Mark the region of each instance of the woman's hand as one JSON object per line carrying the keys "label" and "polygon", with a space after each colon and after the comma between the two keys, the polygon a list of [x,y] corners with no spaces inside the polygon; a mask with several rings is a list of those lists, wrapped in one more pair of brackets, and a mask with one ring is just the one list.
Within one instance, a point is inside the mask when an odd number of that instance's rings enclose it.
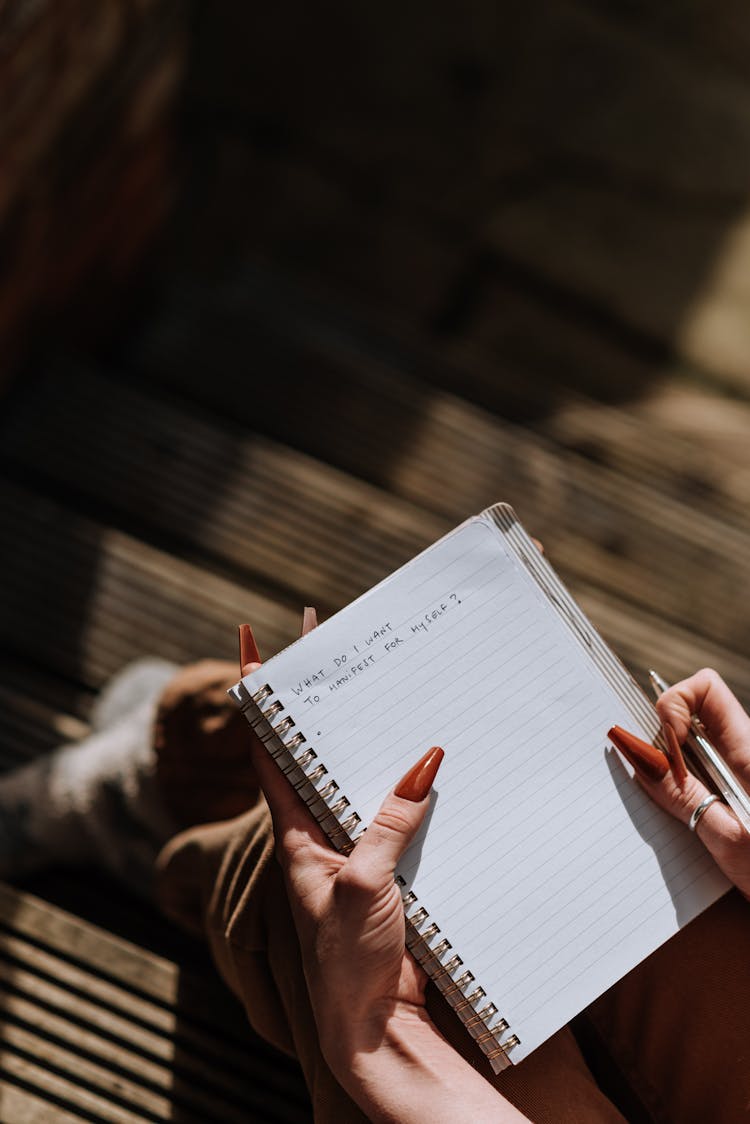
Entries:
{"label": "woman's hand", "polygon": [[302,952],[307,983],[324,1053],[335,1072],[350,1063],[352,1051],[372,1049],[383,1037],[387,1023],[394,1018],[425,1020],[424,1005],[425,975],[405,948],[405,924],[401,894],[394,880],[395,867],[421,825],[429,804],[428,795],[443,752],[432,748],[388,797],[348,858],[333,851],[311,815],[262,748],[257,745],[254,761],[273,816],[277,855],[284,874]]}
{"label": "woman's hand", "polygon": [[[672,753],[670,769],[659,751],[652,748],[653,758],[626,750],[626,755],[635,769],[642,786],[659,805],[687,825],[693,813],[711,792],[700,779],[680,766],[679,747],[685,740],[690,730],[691,715],[696,714],[705,727],[708,736],[747,791],[750,792],[750,717],[716,671],[704,669],[666,690],[656,704],[662,723],[673,730],[677,744]],[[750,837],[729,807],[720,800],[708,805],[694,829],[722,870],[746,897],[750,899]]]}
{"label": "woman's hand", "polygon": [[[333,850],[316,822],[257,739],[253,739],[253,764],[272,814],[277,858],[283,870],[302,951],[306,978],[324,1052],[336,1053],[363,1045],[382,1030],[383,1021],[393,1017],[424,1016],[426,975],[405,948],[405,924],[402,898],[394,879],[396,865],[418,831],[429,806],[428,796],[444,751],[433,746],[392,791],[348,858]],[[250,626],[240,626],[240,662],[243,675],[260,668],[260,656]],[[314,608],[304,609],[302,636],[318,624]],[[329,1057],[329,1065],[342,1060]]]}
{"label": "woman's hand", "polygon": [[[468,1124],[480,1119],[505,1124],[519,1124],[526,1119],[491,1087],[439,1034],[425,1009],[426,975],[405,948],[405,922],[401,894],[393,878],[396,865],[420,827],[429,806],[429,792],[444,752],[436,747],[428,751],[385,798],[381,808],[348,857],[334,851],[307,808],[260,743],[253,738],[253,764],[271,810],[278,860],[284,873],[292,913],[297,930],[308,989],[324,1055],[335,1076],[372,1121],[403,1124]],[[254,661],[241,667],[245,675],[261,665]]]}

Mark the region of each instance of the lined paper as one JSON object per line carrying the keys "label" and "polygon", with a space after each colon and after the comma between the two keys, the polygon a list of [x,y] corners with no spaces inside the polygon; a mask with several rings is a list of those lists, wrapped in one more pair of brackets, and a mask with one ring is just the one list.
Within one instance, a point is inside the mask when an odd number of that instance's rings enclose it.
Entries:
{"label": "lined paper", "polygon": [[441,929],[433,944],[446,937],[468,968],[520,1040],[511,1057],[518,1062],[717,897],[728,885],[698,841],[643,795],[605,738],[613,723],[649,735],[598,668],[577,631],[557,612],[493,520],[482,515],[469,521],[242,682],[251,693],[266,682],[305,738],[351,805],[367,824],[388,790],[432,744],[446,751],[425,827],[398,869],[430,917]]}

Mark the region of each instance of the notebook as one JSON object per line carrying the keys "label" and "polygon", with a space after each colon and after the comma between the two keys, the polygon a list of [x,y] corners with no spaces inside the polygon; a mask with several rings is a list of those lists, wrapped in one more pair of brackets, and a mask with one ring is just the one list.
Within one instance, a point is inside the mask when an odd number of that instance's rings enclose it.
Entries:
{"label": "notebook", "polygon": [[407,944],[497,1071],[522,1059],[724,892],[728,884],[696,837],[649,801],[606,738],[615,723],[658,743],[660,723],[650,702],[593,627],[507,505],[498,504],[464,523],[234,687],[231,692],[265,745],[299,792],[335,847],[349,851],[391,787],[432,744],[445,748],[425,825],[397,868],[407,919]]}

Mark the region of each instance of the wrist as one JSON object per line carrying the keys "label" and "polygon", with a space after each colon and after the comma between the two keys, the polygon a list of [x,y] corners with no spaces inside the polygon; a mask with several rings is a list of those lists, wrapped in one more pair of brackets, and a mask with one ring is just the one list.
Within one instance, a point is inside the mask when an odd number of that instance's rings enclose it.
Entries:
{"label": "wrist", "polygon": [[349,1023],[335,1034],[331,1026],[324,1043],[321,1037],[325,1057],[336,1079],[374,1124],[445,1124],[473,1124],[477,1119],[492,1120],[500,1124],[519,1124],[526,1119],[511,1105],[442,1037],[424,1008],[404,1003],[392,1005],[387,1013],[375,1014],[358,1024]]}
{"label": "wrist", "polygon": [[397,1000],[390,1000],[369,1006],[367,1010],[353,1011],[351,1007],[338,1012],[327,1011],[324,1018],[317,1020],[322,1051],[328,1064],[340,1082],[358,1068],[358,1059],[369,1056],[377,1049],[396,1056],[409,1053],[408,1044],[415,1033],[421,1038],[426,1032],[439,1035],[424,1007]]}
{"label": "wrist", "polygon": [[373,1010],[360,1020],[349,1019],[335,1027],[331,1024],[321,1040],[324,1056],[338,1082],[372,1121],[380,1122],[401,1120],[399,1113],[403,1111],[405,1120],[412,1119],[402,1098],[419,1085],[433,1086],[434,1068],[431,1060],[436,1040],[445,1048],[452,1050],[438,1032],[425,1009],[395,1002],[386,1010]]}

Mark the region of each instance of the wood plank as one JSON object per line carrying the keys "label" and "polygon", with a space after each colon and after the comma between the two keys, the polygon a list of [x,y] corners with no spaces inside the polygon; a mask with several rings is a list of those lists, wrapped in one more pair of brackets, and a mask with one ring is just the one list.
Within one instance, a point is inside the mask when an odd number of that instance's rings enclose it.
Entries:
{"label": "wood plank", "polygon": [[[392,322],[377,326],[363,311],[271,276],[247,273],[219,293],[204,293],[199,287],[181,286],[136,355],[152,386],[155,380],[220,414],[230,402],[232,418],[387,488],[392,488],[394,470],[443,406],[444,396],[466,406],[465,425],[471,427],[477,406],[634,477],[648,477],[674,497],[686,500],[685,460],[689,460],[690,501],[711,501],[731,523],[737,519],[736,495],[729,478],[738,442],[721,464],[722,443],[719,435],[709,457],[697,456],[683,433],[668,424],[663,413],[649,422],[651,402],[658,401],[659,387],[691,387],[703,390],[707,409],[733,402],[692,370],[617,342],[566,307],[531,294],[513,277],[497,286],[496,302],[503,315],[479,335],[478,348],[460,338],[447,337],[438,347],[420,334]],[[557,419],[588,410],[601,413],[601,432],[582,432],[580,443]],[[257,351],[259,371],[248,387],[228,357],[234,351]],[[623,444],[617,434],[632,434],[645,425],[640,459],[617,453]],[[221,379],[208,378],[209,351],[217,334]],[[215,304],[234,310],[219,321]],[[613,460],[605,449],[612,429]],[[266,409],[253,409],[260,393]],[[204,322],[207,335],[193,327]]]}
{"label": "wood plank", "polygon": [[[413,502],[408,507],[306,458],[297,466],[297,454],[250,434],[234,433],[225,452],[219,429],[211,433],[203,423],[195,429],[188,414],[150,402],[153,447],[159,447],[159,437],[179,430],[193,454],[185,468],[181,457],[162,457],[167,497],[175,497],[175,524],[201,541],[203,521],[210,524],[213,545],[229,544],[231,562],[250,557],[265,582],[285,571],[303,599],[309,572],[313,595],[344,600],[416,552],[452,524],[503,495],[513,497],[522,520],[544,537],[550,556],[568,579],[593,583],[612,596],[679,626],[688,603],[695,634],[731,652],[742,652],[750,620],[734,594],[747,580],[750,534],[747,522],[730,528],[704,502],[700,538],[694,534],[695,504],[665,497],[665,492],[553,446],[550,442],[443,393],[429,393],[384,376],[378,380],[380,408],[413,422],[414,434],[390,469],[390,487]],[[112,486],[131,515],[149,519],[140,500],[152,467],[132,484],[119,485],[97,467],[102,459],[101,439],[87,440],[86,430],[73,430],[75,455],[69,455],[67,443],[55,453],[55,431],[39,410],[39,448],[49,445],[53,476],[104,501]],[[135,392],[86,378],[65,383],[70,415],[61,414],[53,389],[40,397],[52,403],[50,418],[87,416],[106,388],[124,427],[109,434],[115,478],[127,474],[123,456],[138,448],[138,425],[150,403]],[[208,490],[224,455],[242,463],[251,455],[260,497],[256,502],[246,491],[244,471],[237,486],[228,481],[226,501]],[[347,414],[334,429],[345,455],[368,457],[362,440],[363,425]],[[202,520],[179,514],[180,497],[192,491],[196,463],[207,492]],[[285,516],[298,527],[307,546],[301,569],[288,561],[284,533]],[[10,445],[11,452],[34,463],[38,458],[34,443]],[[154,520],[160,523],[166,502],[156,503]],[[366,426],[372,426],[376,398],[366,416]],[[378,552],[378,529],[383,526],[382,557]],[[135,605],[146,613],[145,592]],[[329,566],[336,579],[328,584],[325,574]],[[450,487],[445,487],[446,464],[450,466]],[[254,510],[258,511],[258,535],[254,535]],[[117,574],[118,584],[135,581]]]}
{"label": "wood plank", "polygon": [[583,396],[572,397],[538,427],[554,442],[632,478],[646,479],[668,497],[710,512],[730,524],[746,526],[750,492],[750,448],[746,439],[750,428],[750,405],[742,400],[714,393],[707,386],[674,377],[656,382],[651,390],[622,410]]}
{"label": "wood plank", "polygon": [[[78,1097],[90,1090],[97,1099],[107,1098],[110,1102],[109,1111],[119,1120],[143,1120],[168,1121],[171,1116],[171,1099],[153,1092],[135,1082],[129,1080],[119,1071],[114,1074],[104,1066],[90,1061],[79,1050],[62,1047],[48,1037],[16,1026],[6,1018],[0,1017],[2,1052],[5,1057],[11,1053],[23,1056],[27,1060],[37,1064],[41,1063],[53,1073],[62,1076],[71,1086],[75,1085]],[[193,1124],[200,1124],[201,1118],[188,1112],[184,1116]],[[235,1117],[232,1124],[239,1118]]]}
{"label": "wood plank", "polygon": [[[536,57],[545,57],[544,74],[533,68],[515,82],[515,100],[525,107],[523,119],[543,154],[536,178],[529,174],[520,191],[499,196],[484,241],[507,263],[515,263],[580,301],[582,310],[607,316],[748,390],[747,263],[750,246],[746,213],[747,139],[750,132],[750,91],[743,75],[718,63],[700,34],[700,49],[686,52],[680,44],[706,22],[683,12],[674,35],[651,36],[650,29],[670,19],[641,7],[628,12],[608,11],[589,3],[564,3],[550,10],[532,40]],[[565,62],[573,57],[586,61],[573,82]],[[712,24],[731,26],[732,14],[723,12]]]}
{"label": "wood plank", "polygon": [[103,527],[25,489],[0,484],[0,507],[9,539],[23,545],[23,552],[5,552],[0,567],[3,585],[0,635],[11,649],[32,659],[38,658],[38,633],[29,622],[44,622],[46,659],[69,677],[97,688],[126,662],[150,652],[181,663],[208,655],[236,659],[236,625],[240,619],[252,620],[269,651],[287,644],[299,633],[299,612],[137,541],[110,528]]}
{"label": "wood plank", "polygon": [[605,592],[581,581],[573,581],[570,586],[581,605],[644,689],[650,694],[647,673],[652,666],[669,681],[675,682],[702,667],[714,667],[719,671],[746,707],[750,710],[750,662],[744,656],[735,654],[696,635],[687,620],[681,625],[663,621],[651,614],[607,596]]}
{"label": "wood plank", "polygon": [[[87,1088],[108,1090],[108,1081],[115,1081],[117,1095],[142,1110],[171,1120],[175,1104],[190,1110],[185,1119],[246,1120],[250,1108],[254,1119],[306,1119],[306,1095],[296,1068],[252,1035],[240,1006],[230,997],[215,972],[186,968],[93,926],[75,921],[64,912],[0,884],[0,1018],[32,1034],[28,1040],[0,1029],[0,1042],[27,1058],[47,1058],[49,1036],[62,1050],[55,1063],[62,1074],[71,1069],[68,1054],[82,1051],[94,1067],[84,1072],[74,1067],[71,1078],[86,1077]],[[22,695],[15,704],[39,724],[45,721],[44,708],[33,709]],[[169,1113],[163,1114],[158,1096],[169,1098]],[[7,702],[12,710],[15,692],[7,690]],[[142,1084],[149,1094],[144,1101],[138,1090]],[[78,893],[78,905],[87,903]]]}
{"label": "wood plank", "polygon": [[[45,1123],[89,1120],[101,1124],[144,1124],[145,1116],[113,1103],[110,1098],[80,1087],[65,1076],[50,1071],[36,1062],[5,1047],[0,1037],[0,1107],[8,1124],[25,1124],[34,1119],[31,1112],[39,1112],[37,1119]],[[32,1091],[32,1097],[27,1101],[26,1091]],[[6,1105],[10,1115],[5,1116]]]}
{"label": "wood plank", "polygon": [[[597,96],[560,130],[562,145],[540,179],[524,196],[499,201],[487,229],[487,242],[504,262],[515,263],[538,276],[539,280],[579,299],[582,311],[606,315],[748,391],[746,264],[750,245],[745,207],[747,172],[746,141],[750,128],[750,90],[720,69],[705,69],[696,82],[695,62],[618,26],[616,17],[567,5],[546,24],[544,35],[558,35],[556,50],[577,49],[592,62],[586,80],[597,83]],[[571,111],[564,96],[561,116]]]}
{"label": "wood plank", "polygon": [[238,1005],[223,992],[217,980],[193,979],[186,970],[29,896],[0,885],[0,1017],[4,1049],[38,1066],[47,1064],[69,1083],[80,1082],[84,1091],[111,1095],[116,1105],[154,1119],[213,1119],[230,1122],[249,1119],[307,1120],[307,1099],[298,1074],[292,1065],[250,1034]]}
{"label": "wood plank", "polygon": [[[82,1117],[80,1111],[68,1111],[59,1103],[51,1102],[48,1089],[47,1095],[39,1095],[31,1090],[33,1075],[36,1069],[21,1059],[10,1058],[10,1066],[6,1067],[0,1052],[0,1118],[7,1124],[80,1124]],[[22,1074],[23,1079],[20,1087],[12,1083]],[[108,1107],[105,1103],[103,1107],[106,1113]]]}
{"label": "wood plank", "polygon": [[750,391],[750,376],[747,360],[748,331],[746,314],[750,296],[745,274],[750,253],[750,222],[744,217],[739,199],[716,215],[702,207],[678,206],[670,199],[650,198],[634,200],[627,192],[612,186],[597,187],[590,182],[569,184],[564,178],[541,192],[535,200],[499,208],[488,229],[487,241],[502,257],[537,272],[545,281],[575,295],[596,317],[609,316],[615,322],[632,326],[650,345],[660,344],[745,395]]}
{"label": "wood plank", "polygon": [[88,713],[91,698],[53,676],[41,674],[38,669],[15,665],[5,658],[0,658],[0,768],[6,768],[29,760],[40,753],[49,751],[63,742],[78,740],[88,733],[89,727],[83,716]]}
{"label": "wood plank", "polygon": [[295,450],[228,424],[218,425],[130,387],[78,370],[43,380],[8,417],[0,442],[4,455],[31,470],[42,464],[45,477],[66,485],[74,497],[94,500],[104,521],[122,521],[169,539],[178,554],[198,547],[208,560],[218,558],[231,572],[283,587],[293,598],[306,597],[323,608],[347,603],[410,558],[417,546],[427,545],[447,530],[447,523],[418,507],[351,478]]}
{"label": "wood plank", "polygon": [[[745,208],[750,91],[738,62],[748,35],[735,11],[709,21],[704,13],[608,12],[592,4],[567,2],[550,7],[541,23],[518,10],[501,18],[477,4],[450,41],[440,19],[430,12],[418,57],[409,68],[409,96],[404,98],[404,74],[374,64],[384,45],[376,28],[371,40],[351,35],[351,50],[369,76],[365,90],[356,71],[346,68],[347,105],[316,84],[302,119],[291,111],[296,71],[280,89],[278,73],[267,78],[279,91],[276,112],[281,134],[288,126],[287,151],[255,154],[234,137],[227,137],[228,186],[256,202],[245,212],[272,216],[270,222],[247,221],[246,244],[255,251],[424,323],[428,312],[443,309],[459,275],[471,286],[482,271],[482,250],[494,247],[505,261],[521,263],[536,276],[670,347],[674,342],[695,361],[706,362],[746,385]],[[730,236],[742,244],[731,248],[736,268],[714,270]],[[718,57],[702,41],[709,23],[716,38],[725,37]],[[721,64],[729,39],[736,50],[734,69]],[[461,89],[462,70],[474,81],[473,89]],[[421,5],[407,19],[424,20]],[[259,73],[268,73],[267,60],[259,60]]]}

